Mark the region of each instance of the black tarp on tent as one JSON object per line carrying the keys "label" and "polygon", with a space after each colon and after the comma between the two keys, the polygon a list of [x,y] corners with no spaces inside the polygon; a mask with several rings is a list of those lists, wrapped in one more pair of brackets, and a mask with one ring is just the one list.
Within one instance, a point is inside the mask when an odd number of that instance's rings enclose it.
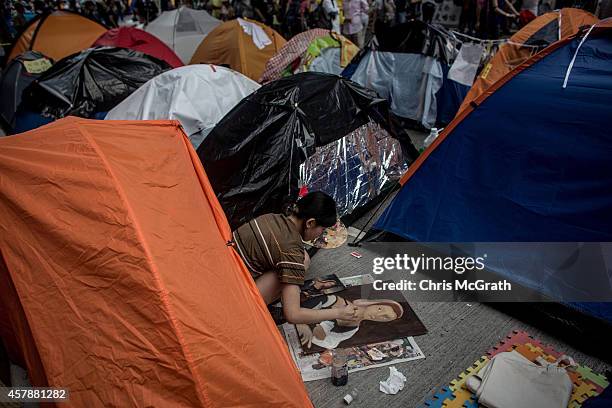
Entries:
{"label": "black tarp on tent", "polygon": [[456,55],[456,44],[454,43],[452,34],[441,26],[429,24],[419,20],[412,20],[408,22],[392,26],[385,25],[377,26],[376,38],[378,42],[377,51],[420,54],[436,58],[448,65],[452,63]]}
{"label": "black tarp on tent", "polygon": [[0,117],[3,125],[9,132],[15,125],[14,121],[16,112],[21,101],[23,90],[52,66],[52,60],[37,51],[27,51],[10,61],[3,71],[0,80]]}
{"label": "black tarp on tent", "polygon": [[428,24],[419,20],[411,20],[407,22],[392,26],[381,24],[377,25],[376,30],[376,37],[371,40],[351,61],[344,71],[342,75],[350,78],[363,58],[372,50],[383,52],[419,54],[435,58],[442,61],[447,65],[450,65],[456,56],[457,51],[452,34],[444,28],[440,26]]}
{"label": "black tarp on tent", "polygon": [[[254,216],[268,212],[279,212],[286,199],[296,199],[300,186],[300,167],[308,158],[317,157],[320,161],[311,172],[328,171],[328,188],[341,187],[356,190],[357,199],[353,196],[339,208],[341,215],[354,208],[354,203],[363,204],[363,194],[368,194],[367,198],[376,192],[368,182],[367,172],[377,173],[377,183],[391,180],[385,173],[389,162],[404,166],[418,155],[406,132],[395,126],[386,101],[378,97],[376,93],[339,76],[320,73],[302,73],[266,84],[242,101],[220,121],[197,150],[208,176],[233,228]],[[338,147],[338,154],[321,153],[322,147],[341,140],[347,142]],[[332,190],[337,202],[342,201]],[[320,174],[313,177],[321,180]],[[396,158],[401,154],[401,162]],[[377,193],[381,186],[377,185]]]}
{"label": "black tarp on tent", "polygon": [[55,65],[24,91],[22,109],[56,119],[69,115],[91,118],[97,113],[106,112],[115,106],[148,80],[171,68],[166,62],[133,50],[110,47],[101,47],[88,49],[60,60]]}

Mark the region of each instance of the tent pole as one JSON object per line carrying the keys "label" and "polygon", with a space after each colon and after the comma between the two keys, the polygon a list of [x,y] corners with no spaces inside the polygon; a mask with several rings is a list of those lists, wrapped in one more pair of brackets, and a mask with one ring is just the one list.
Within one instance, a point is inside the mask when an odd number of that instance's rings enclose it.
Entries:
{"label": "tent pole", "polygon": [[[364,227],[357,235],[351,243],[350,241],[347,245],[351,247],[357,247],[361,245],[361,243],[365,237],[369,228],[366,229],[370,224],[373,218],[378,214],[380,209],[382,205],[386,203],[391,195],[401,187],[399,181],[394,183],[394,184],[372,213],[366,223]],[[359,239],[360,235],[365,231],[363,238]]]}

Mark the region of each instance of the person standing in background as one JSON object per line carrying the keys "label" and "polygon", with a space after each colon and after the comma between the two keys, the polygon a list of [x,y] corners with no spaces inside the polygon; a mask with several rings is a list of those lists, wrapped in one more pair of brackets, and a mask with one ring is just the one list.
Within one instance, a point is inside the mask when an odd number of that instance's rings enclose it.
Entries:
{"label": "person standing in background", "polygon": [[375,18],[374,30],[374,34],[383,32],[387,28],[395,25],[396,14],[395,3],[393,0],[374,0]]}
{"label": "person standing in background", "polygon": [[[301,32],[305,31],[309,29],[308,23],[307,23],[310,16],[311,11],[312,7],[312,0],[301,0],[299,13],[300,17],[299,19],[300,23],[300,30]],[[316,6],[316,1],[315,4]],[[311,27],[314,28],[316,27]]]}
{"label": "person standing in background", "polygon": [[[0,0],[0,43],[5,44],[10,44],[15,34],[12,27],[13,23],[11,12],[10,4],[4,1]],[[4,56],[6,50],[0,45],[0,61]]]}
{"label": "person standing in background", "polygon": [[152,0],[137,0],[135,4],[136,13],[139,19],[142,24],[147,24],[152,21],[156,18],[159,11],[154,1]]}
{"label": "person standing in background", "polygon": [[478,18],[478,14],[479,10],[477,6],[477,0],[464,0],[459,3],[460,4],[454,3],[462,6],[459,22],[459,31],[473,36],[478,28],[476,22]]}
{"label": "person standing in background", "polygon": [[537,0],[523,0],[522,3],[521,10],[525,10],[530,11],[536,18],[538,15],[538,7],[539,1]]}
{"label": "person standing in background", "polygon": [[339,9],[337,5],[336,0],[322,0],[322,6],[328,18],[331,22],[332,27],[332,31],[339,33],[341,32],[340,27],[340,22]]}
{"label": "person standing in background", "polygon": [[[518,18],[519,14],[508,0],[487,0],[481,13],[482,15],[478,22],[481,34],[479,37],[489,39],[500,39],[501,29],[505,22],[505,19],[511,19]],[[510,12],[503,10],[507,6]]]}
{"label": "person standing in background", "polygon": [[269,4],[271,8],[272,23],[272,27],[275,31],[280,32],[282,31],[281,16],[282,18],[282,8],[280,0],[268,0]]}
{"label": "person standing in background", "polygon": [[122,1],[116,0],[114,1],[114,5],[117,15],[117,19],[118,23],[124,21],[125,15],[125,11],[124,5]]}
{"label": "person standing in background", "polygon": [[426,23],[431,24],[433,21],[434,16],[437,8],[437,6],[434,1],[430,0],[423,0],[422,3],[421,8],[421,12],[422,20]]}
{"label": "person standing in background", "polygon": [[27,23],[25,17],[25,10],[24,5],[18,2],[14,4],[15,13],[13,17],[13,26],[17,33],[20,33],[22,29],[26,26]]}
{"label": "person standing in background", "polygon": [[396,8],[394,0],[376,0],[377,20],[384,24],[389,26],[394,24],[396,16]]}
{"label": "person standing in background", "polygon": [[396,24],[402,24],[406,22],[407,12],[407,6],[408,0],[394,0],[395,4],[396,14]]}
{"label": "person standing in background", "polygon": [[365,40],[367,32],[369,25],[370,7],[369,0],[361,0],[360,5],[360,16],[361,22],[363,27],[359,34],[360,35],[358,48],[363,48],[365,44]]}
{"label": "person standing in background", "polygon": [[300,11],[301,5],[301,0],[289,0],[286,5],[286,7],[283,24],[285,25],[283,31],[285,38],[291,38],[302,31],[302,27]]}
{"label": "person standing in background", "polygon": [[410,19],[419,19],[421,14],[421,0],[410,0],[408,4],[407,14],[407,18]]}
{"label": "person standing in background", "polygon": [[612,0],[601,0],[599,6],[599,17],[600,19],[604,19],[610,17],[612,17]]}
{"label": "person standing in background", "polygon": [[363,46],[365,28],[367,27],[368,15],[368,11],[369,7],[367,2],[364,0],[349,0],[344,2],[344,14],[345,18],[343,30],[343,34],[356,45],[361,49]]}
{"label": "person standing in background", "polygon": [[88,0],[84,2],[82,10],[82,14],[86,17],[94,20],[99,21],[99,16],[98,16],[95,4],[92,0]]}
{"label": "person standing in background", "polygon": [[275,5],[273,0],[264,0],[265,14],[264,12],[266,19],[265,24],[269,26],[269,27],[273,27],[274,23],[274,19],[276,10],[275,9]]}
{"label": "person standing in background", "polygon": [[237,17],[252,19],[254,18],[254,12],[251,0],[237,0],[234,5],[234,8],[236,16]]}
{"label": "person standing in background", "polygon": [[211,0],[208,5],[210,9],[209,13],[215,18],[220,19],[222,19],[222,15],[221,11],[223,6],[222,1],[223,0]]}
{"label": "person standing in background", "polygon": [[119,14],[114,1],[112,0],[106,0],[102,5],[105,11],[105,21],[107,26],[111,28],[118,27],[118,14]]}
{"label": "person standing in background", "polygon": [[35,0],[33,4],[33,9],[35,14],[38,15],[44,14],[46,10],[44,2],[41,0]]}
{"label": "person standing in background", "polygon": [[264,23],[269,26],[268,22],[267,9],[267,5],[265,0],[252,0],[252,5],[253,9],[254,19]]}
{"label": "person standing in background", "polygon": [[229,0],[222,0],[221,5],[220,15],[220,19],[223,21],[227,21],[232,19],[236,17],[235,15],[235,11]]}

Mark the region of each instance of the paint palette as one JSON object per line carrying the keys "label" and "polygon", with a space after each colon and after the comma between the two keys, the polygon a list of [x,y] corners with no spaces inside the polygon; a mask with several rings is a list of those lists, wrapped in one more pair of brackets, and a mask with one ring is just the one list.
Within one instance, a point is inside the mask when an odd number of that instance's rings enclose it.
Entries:
{"label": "paint palette", "polygon": [[311,240],[311,245],[318,248],[326,249],[330,249],[339,247],[346,242],[348,237],[348,233],[347,229],[339,219],[333,226],[326,229],[323,232],[319,237],[312,241]]}

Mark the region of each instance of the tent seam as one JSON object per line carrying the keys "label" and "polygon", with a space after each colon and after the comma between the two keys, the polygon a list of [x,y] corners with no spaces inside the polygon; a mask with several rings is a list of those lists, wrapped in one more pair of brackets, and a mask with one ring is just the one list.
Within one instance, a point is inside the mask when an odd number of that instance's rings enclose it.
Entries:
{"label": "tent seam", "polygon": [[571,60],[566,71],[562,88],[566,88],[568,83],[569,77],[573,68],[575,61],[582,46],[586,41],[588,37],[597,24],[593,24],[589,29],[581,40],[577,47]]}
{"label": "tent seam", "polygon": [[[190,159],[199,184],[213,214],[219,232],[223,238],[229,241],[233,236],[228,224],[226,215],[223,209],[216,213],[216,208],[211,204],[207,191],[207,187],[212,189],[202,164],[196,152],[181,126],[179,122],[175,121],[176,125],[182,133],[184,146]],[[277,343],[282,349],[283,358],[292,368],[296,381],[303,383],[299,370],[292,358],[287,345],[284,341],[280,333],[274,327],[276,326],[270,326],[271,333]],[[240,270],[246,273],[249,277],[247,285],[254,286],[257,291],[254,281],[250,279],[250,275],[244,261],[233,245],[228,245],[227,247],[231,256],[238,264]],[[258,305],[266,316],[266,306],[261,296],[255,298]],[[225,221],[225,225],[220,225],[217,215],[221,218],[221,222]],[[309,399],[307,407],[313,407],[312,403]],[[229,235],[226,234],[229,229]]]}
{"label": "tent seam", "polygon": [[[5,270],[8,272],[9,283],[18,295],[17,302],[26,320],[25,324],[31,336],[32,342],[34,346],[37,359],[43,369],[43,373],[46,384],[46,386],[52,386],[49,376],[49,370],[44,359],[43,359],[40,351],[42,347],[39,347],[40,344],[44,344],[44,339],[37,340],[38,334],[38,330],[36,330],[36,335],[32,323],[34,319],[30,318],[32,314],[29,309],[25,307],[22,301],[23,297],[23,291],[16,284],[8,264],[7,259],[3,254],[0,248],[0,260],[4,265]],[[28,360],[29,360],[24,353],[23,358],[27,366]],[[23,344],[20,341],[20,346]]]}
{"label": "tent seam", "polygon": [[132,222],[138,239],[141,245],[145,255],[147,263],[151,269],[155,283],[159,291],[159,295],[165,310],[172,325],[175,330],[176,335],[188,368],[192,375],[196,388],[196,394],[204,407],[210,407],[212,406],[208,397],[204,394],[204,389],[192,366],[190,355],[181,331],[178,326],[176,319],[171,311],[170,304],[167,294],[164,290],[157,268],[152,261],[152,255],[146,243],[138,222],[123,190],[118,180],[98,145],[82,125],[80,120],[75,120],[75,125],[82,133],[89,142],[98,155],[109,175],[115,183],[116,190],[120,198],[127,210],[128,215]]}
{"label": "tent seam", "polygon": [[39,21],[37,25],[32,34],[32,38],[29,45],[29,51],[33,51],[34,45],[38,36],[38,34],[43,24],[47,18],[51,14],[45,14]]}

